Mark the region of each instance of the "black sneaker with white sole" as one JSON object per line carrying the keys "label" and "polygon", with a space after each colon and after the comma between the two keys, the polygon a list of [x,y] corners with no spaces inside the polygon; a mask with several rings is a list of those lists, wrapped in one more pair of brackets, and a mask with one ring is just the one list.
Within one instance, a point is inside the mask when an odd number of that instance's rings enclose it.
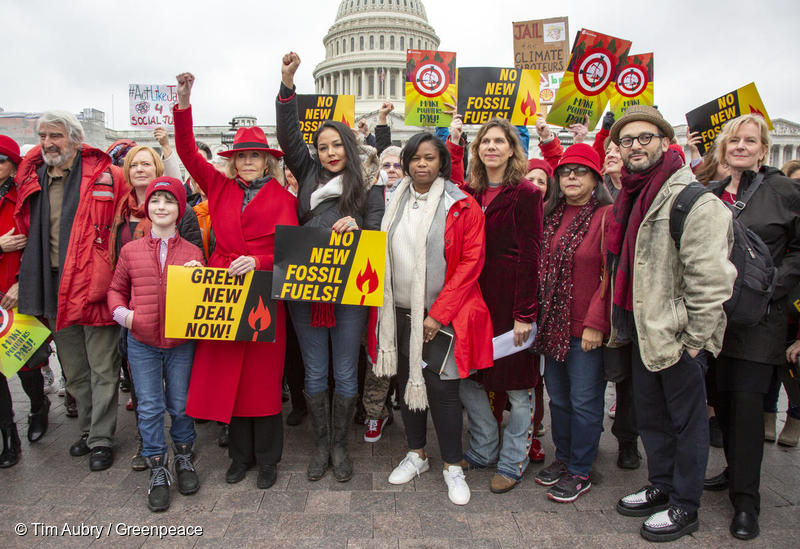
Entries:
{"label": "black sneaker with white sole", "polygon": [[617,512],[625,516],[640,517],[649,516],[656,512],[664,510],[668,507],[669,497],[659,489],[653,486],[646,486],[638,491],[628,495],[619,500],[616,507]]}
{"label": "black sneaker with white sole", "polygon": [[552,500],[561,503],[567,503],[575,501],[579,496],[588,491],[591,487],[591,483],[588,477],[584,478],[573,474],[567,473],[554,485],[547,491],[547,497]]}
{"label": "black sneaker with white sole", "polygon": [[555,460],[548,466],[540,470],[535,477],[535,481],[539,484],[545,486],[551,486],[557,483],[567,472],[567,468],[566,463],[558,460]]}
{"label": "black sneaker with white sole", "polygon": [[641,536],[649,541],[658,542],[667,542],[676,540],[683,536],[697,531],[699,527],[699,521],[697,512],[689,513],[675,506],[670,506],[666,509],[658,512],[650,516],[643,524],[640,531]]}

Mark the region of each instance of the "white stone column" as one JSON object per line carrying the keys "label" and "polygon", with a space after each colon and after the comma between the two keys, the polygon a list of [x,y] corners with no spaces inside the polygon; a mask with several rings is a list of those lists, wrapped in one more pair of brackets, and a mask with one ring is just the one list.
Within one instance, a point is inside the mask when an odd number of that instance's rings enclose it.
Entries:
{"label": "white stone column", "polygon": [[368,91],[366,81],[366,69],[362,68],[361,71],[361,90],[360,97],[361,99],[365,99],[368,95]]}
{"label": "white stone column", "polygon": [[379,73],[377,68],[373,68],[373,73],[374,91],[374,95],[375,99],[380,97],[379,89]]}
{"label": "white stone column", "polygon": [[355,75],[353,70],[352,69],[348,71],[349,73],[349,79],[350,85],[349,94],[354,95],[355,95],[355,89],[356,91],[355,82]]}

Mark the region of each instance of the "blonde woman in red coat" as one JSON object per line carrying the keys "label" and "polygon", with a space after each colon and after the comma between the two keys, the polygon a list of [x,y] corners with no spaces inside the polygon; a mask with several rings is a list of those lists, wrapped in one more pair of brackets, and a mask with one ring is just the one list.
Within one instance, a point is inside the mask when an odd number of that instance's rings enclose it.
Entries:
{"label": "blonde woman in red coat", "polygon": [[[193,133],[190,95],[195,77],[187,72],[177,76],[179,102],[174,110],[176,151],[192,178],[207,195],[217,244],[207,263],[209,267],[227,268],[230,275],[242,275],[253,270],[273,270],[275,225],[297,225],[296,200],[275,178],[280,172],[277,161],[284,154],[269,147],[263,131],[259,127],[239,128],[231,150],[219,154],[230,159],[226,174],[221,173],[198,151]],[[230,424],[229,454],[232,462],[226,474],[227,483],[240,483],[250,465],[259,464],[258,488],[268,488],[276,481],[276,464],[282,455],[283,436],[281,416],[281,394],[285,347],[285,311],[282,303],[277,303],[274,342],[237,342],[200,340],[197,344],[186,410],[187,414],[196,418],[220,421]]]}

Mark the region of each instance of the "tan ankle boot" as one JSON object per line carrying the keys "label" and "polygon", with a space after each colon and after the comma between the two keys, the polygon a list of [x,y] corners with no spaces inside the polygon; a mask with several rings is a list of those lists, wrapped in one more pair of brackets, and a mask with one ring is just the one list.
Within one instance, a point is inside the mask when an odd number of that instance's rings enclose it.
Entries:
{"label": "tan ankle boot", "polygon": [[778,439],[778,444],[783,446],[792,447],[796,447],[800,438],[800,420],[788,416],[785,425]]}
{"label": "tan ankle boot", "polygon": [[776,438],[776,413],[764,412],[764,432],[765,430],[764,440],[770,442],[775,442]]}

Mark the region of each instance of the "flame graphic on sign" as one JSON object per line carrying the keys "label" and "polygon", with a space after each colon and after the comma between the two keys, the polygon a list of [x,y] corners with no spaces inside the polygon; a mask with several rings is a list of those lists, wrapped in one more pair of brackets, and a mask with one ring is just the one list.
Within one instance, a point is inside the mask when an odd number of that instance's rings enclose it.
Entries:
{"label": "flame graphic on sign", "polygon": [[342,117],[341,122],[347,126],[350,127],[350,125],[347,120],[345,116],[343,114]]}
{"label": "flame graphic on sign", "polygon": [[751,105],[749,105],[750,112],[759,116],[760,116],[766,120],[766,116],[759,110],[753,106]]}
{"label": "flame graphic on sign", "polygon": [[362,306],[367,295],[373,293],[378,288],[379,282],[377,272],[373,269],[368,258],[365,268],[356,276],[356,285],[359,291],[363,294],[361,298],[361,304]]}
{"label": "flame graphic on sign", "polygon": [[248,324],[254,331],[252,341],[257,341],[259,332],[267,329],[271,323],[271,317],[268,308],[264,305],[261,297],[259,295],[259,301],[257,306],[252,308],[248,316]]}
{"label": "flame graphic on sign", "polygon": [[534,98],[532,98],[529,91],[526,91],[527,96],[525,100],[520,104],[520,109],[523,115],[526,117],[523,125],[527,125],[527,120],[536,114],[537,110],[536,104]]}

